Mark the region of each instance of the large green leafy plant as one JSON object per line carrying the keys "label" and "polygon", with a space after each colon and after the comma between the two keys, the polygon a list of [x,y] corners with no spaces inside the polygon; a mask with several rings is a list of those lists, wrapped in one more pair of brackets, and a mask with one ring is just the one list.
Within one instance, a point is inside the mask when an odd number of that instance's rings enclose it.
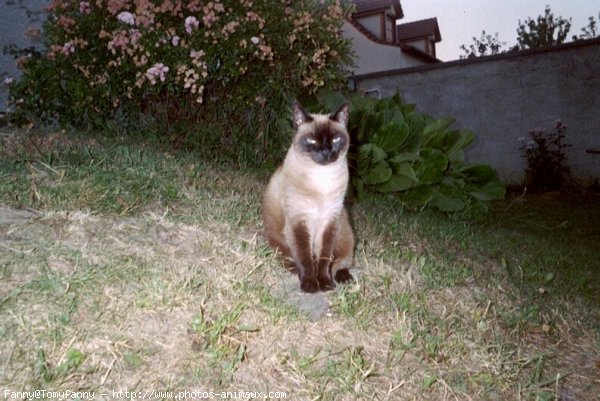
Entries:
{"label": "large green leafy plant", "polygon": [[348,128],[357,146],[354,156],[353,186],[360,198],[370,194],[394,194],[408,207],[417,209],[429,206],[445,212],[462,212],[473,215],[488,211],[488,201],[504,198],[505,186],[497,179],[495,171],[489,166],[482,164],[467,165],[464,160],[464,150],[474,139],[474,134],[468,130],[451,128],[454,120],[450,118],[436,119],[416,112],[414,105],[404,104],[399,95],[390,98],[376,100],[358,96],[352,97]]}

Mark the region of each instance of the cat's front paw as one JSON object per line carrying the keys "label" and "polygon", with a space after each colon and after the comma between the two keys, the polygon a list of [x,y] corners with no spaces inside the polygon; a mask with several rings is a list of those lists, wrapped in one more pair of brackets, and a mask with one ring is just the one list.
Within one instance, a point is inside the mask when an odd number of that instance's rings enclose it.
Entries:
{"label": "cat's front paw", "polygon": [[302,291],[304,292],[311,293],[315,293],[319,291],[320,289],[319,283],[316,277],[304,277],[301,281],[300,286]]}
{"label": "cat's front paw", "polygon": [[350,273],[348,269],[339,269],[335,274],[335,281],[338,283],[344,283],[348,282],[353,281],[353,277]]}
{"label": "cat's front paw", "polygon": [[331,279],[332,278],[328,276],[326,277],[319,277],[319,280],[318,278],[320,288],[322,291],[326,291],[333,290],[336,286],[335,282]]}

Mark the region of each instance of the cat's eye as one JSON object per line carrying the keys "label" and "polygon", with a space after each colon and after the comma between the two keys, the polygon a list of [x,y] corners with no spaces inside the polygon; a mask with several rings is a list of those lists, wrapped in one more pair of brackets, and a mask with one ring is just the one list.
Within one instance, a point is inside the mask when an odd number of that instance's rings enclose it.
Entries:
{"label": "cat's eye", "polygon": [[332,143],[339,143],[341,141],[341,137],[337,136],[338,137],[334,137],[332,141]]}
{"label": "cat's eye", "polygon": [[306,141],[307,143],[312,145],[317,143],[317,141],[315,139],[311,138],[306,138]]}

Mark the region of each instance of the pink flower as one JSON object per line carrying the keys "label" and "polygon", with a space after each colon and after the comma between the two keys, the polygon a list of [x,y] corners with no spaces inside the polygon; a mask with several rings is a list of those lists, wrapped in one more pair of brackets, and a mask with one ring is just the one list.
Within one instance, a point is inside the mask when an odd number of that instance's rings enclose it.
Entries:
{"label": "pink flower", "polygon": [[123,11],[117,15],[117,19],[122,22],[131,25],[135,25],[135,17],[132,13],[125,11]]}
{"label": "pink flower", "polygon": [[82,13],[86,14],[90,14],[91,12],[91,7],[89,2],[87,1],[81,1],[79,4],[79,11]]}
{"label": "pink flower", "polygon": [[214,21],[216,21],[217,18],[214,12],[212,10],[205,15],[203,17],[203,23],[207,26],[211,26]]}
{"label": "pink flower", "polygon": [[188,16],[185,20],[185,29],[188,34],[192,34],[193,29],[197,29],[199,26],[199,22],[196,17],[192,16]]}
{"label": "pink flower", "polygon": [[171,42],[173,46],[178,46],[180,39],[180,37],[176,35],[172,37]]}
{"label": "pink flower", "polygon": [[[126,4],[127,0],[108,0],[106,6],[112,15],[116,15],[118,11],[124,8]],[[97,0],[96,0],[96,4],[98,7],[102,7],[102,3]]]}
{"label": "pink flower", "polygon": [[6,85],[10,85],[14,80],[14,78],[10,77],[6,77],[4,80],[4,84]]}
{"label": "pink flower", "polygon": [[61,52],[65,55],[68,55],[75,52],[75,48],[74,44],[70,41],[63,45]]}
{"label": "pink flower", "polygon": [[157,81],[157,78],[159,78],[161,82],[164,82],[166,78],[166,74],[169,70],[169,67],[164,65],[163,63],[157,63],[150,67],[145,74],[148,79],[152,85],[155,85]]}
{"label": "pink flower", "polygon": [[204,50],[197,51],[195,50],[191,50],[190,55],[191,58],[193,59],[197,59],[202,58],[205,54]]}

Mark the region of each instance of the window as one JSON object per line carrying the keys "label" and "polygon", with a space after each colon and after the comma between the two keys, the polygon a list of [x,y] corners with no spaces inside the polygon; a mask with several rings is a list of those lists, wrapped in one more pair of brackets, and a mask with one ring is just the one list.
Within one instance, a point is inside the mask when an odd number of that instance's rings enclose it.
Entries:
{"label": "window", "polygon": [[385,29],[386,27],[385,34],[385,40],[388,42],[394,42],[395,21],[391,18],[387,16],[385,18]]}

